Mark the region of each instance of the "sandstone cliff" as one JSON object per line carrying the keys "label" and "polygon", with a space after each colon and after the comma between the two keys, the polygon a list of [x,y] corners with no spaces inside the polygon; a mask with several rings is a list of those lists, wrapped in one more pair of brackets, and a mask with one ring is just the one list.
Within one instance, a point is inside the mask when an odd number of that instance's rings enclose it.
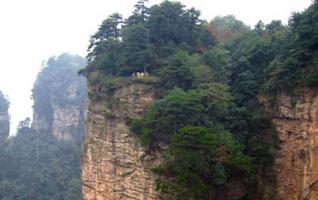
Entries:
{"label": "sandstone cliff", "polygon": [[32,127],[40,134],[53,134],[53,136],[59,140],[78,141],[82,141],[84,133],[84,125],[87,100],[87,96],[86,81],[84,77],[78,77],[78,71],[85,66],[85,61],[83,58],[76,56],[72,56],[68,54],[63,54],[57,58],[52,58],[48,60],[47,64],[39,74],[34,85],[33,93],[34,105],[33,107],[34,111]]}
{"label": "sandstone cliff", "polygon": [[8,111],[9,105],[9,103],[2,93],[0,91],[0,144],[2,143],[8,138],[10,130],[10,119]]}
{"label": "sandstone cliff", "polygon": [[152,200],[161,199],[155,191],[154,178],[149,170],[156,165],[159,159],[154,155],[150,156],[145,154],[145,150],[139,145],[136,137],[130,132],[125,122],[126,117],[140,117],[149,105],[155,98],[155,89],[151,86],[140,83],[135,83],[115,89],[113,93],[107,97],[109,101],[90,102],[86,127],[86,133],[83,157],[82,160],[82,171],[83,193],[84,199],[89,200],[117,200],[121,199],[132,200]]}
{"label": "sandstone cliff", "polygon": [[273,105],[270,105],[269,101],[262,99],[261,100],[265,105],[268,112],[272,114],[272,121],[277,131],[280,144],[280,148],[275,156],[275,161],[274,168],[276,172],[277,180],[277,199],[282,200],[318,200],[318,89],[305,89],[295,91],[291,94],[283,93],[278,94],[276,101]]}
{"label": "sandstone cliff", "polygon": [[[144,150],[138,143],[137,139],[128,129],[125,122],[125,117],[140,117],[155,98],[155,90],[150,86],[138,83],[116,89],[107,101],[91,102],[89,106],[83,159],[82,175],[84,200],[93,200],[142,199],[146,200],[163,199],[154,191],[154,177],[149,170],[159,162],[159,156],[151,155],[146,155]],[[259,98],[272,118],[272,122],[278,133],[280,147],[275,156],[274,167],[277,179],[277,192],[275,200],[318,200],[318,89],[296,90],[292,93],[280,93],[272,103],[268,98]]]}

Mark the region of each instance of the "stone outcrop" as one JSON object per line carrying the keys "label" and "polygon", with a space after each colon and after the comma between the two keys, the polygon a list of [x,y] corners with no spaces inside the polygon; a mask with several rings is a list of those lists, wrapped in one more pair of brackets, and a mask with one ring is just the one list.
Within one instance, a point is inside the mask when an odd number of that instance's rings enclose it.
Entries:
{"label": "stone outcrop", "polygon": [[45,68],[40,72],[34,85],[33,94],[34,104],[33,108],[34,110],[32,127],[40,134],[52,134],[56,139],[61,140],[74,141],[81,142],[83,140],[84,134],[85,117],[87,108],[87,97],[86,80],[84,77],[78,76],[78,71],[85,66],[85,60],[80,57],[67,54],[63,54],[57,58],[50,58]]}
{"label": "stone outcrop", "polygon": [[10,119],[8,111],[9,105],[9,103],[2,93],[0,91],[0,144],[4,142],[8,138],[10,131]]}
{"label": "stone outcrop", "polygon": [[260,99],[268,112],[273,116],[272,121],[278,133],[278,138],[280,143],[280,147],[275,157],[275,164],[274,168],[276,172],[277,182],[277,200],[318,200],[318,89],[304,89],[295,91],[291,94],[283,93],[278,94],[273,107],[268,100]]}
{"label": "stone outcrop", "polygon": [[[155,100],[155,89],[151,86],[139,83],[134,83],[116,89],[105,100],[90,102],[86,127],[86,136],[82,161],[82,169],[83,195],[85,200],[115,200],[119,199],[130,200],[150,200],[165,199],[155,192],[155,178],[149,170],[160,163],[160,155],[148,155],[143,148],[139,145],[138,140],[134,134],[130,132],[126,124],[126,117],[132,117],[137,118],[143,115],[148,106]],[[275,155],[274,169],[276,173],[277,192],[275,196],[275,200],[318,200],[318,89],[307,89],[296,90],[292,93],[279,93],[274,101],[270,101],[270,98],[258,97],[266,111],[271,115],[273,124],[278,133],[279,147]]]}
{"label": "stone outcrop", "polygon": [[83,157],[82,158],[82,171],[83,195],[85,200],[154,200],[161,199],[159,195],[155,192],[155,183],[154,178],[150,171],[150,169],[157,165],[159,160],[160,155],[147,155],[143,147],[141,147],[135,135],[130,132],[126,124],[127,117],[132,117],[137,118],[143,115],[148,106],[155,100],[155,89],[151,86],[140,83],[136,83],[116,88],[112,95],[108,95],[107,100],[96,102],[90,102],[86,126],[86,132]]}

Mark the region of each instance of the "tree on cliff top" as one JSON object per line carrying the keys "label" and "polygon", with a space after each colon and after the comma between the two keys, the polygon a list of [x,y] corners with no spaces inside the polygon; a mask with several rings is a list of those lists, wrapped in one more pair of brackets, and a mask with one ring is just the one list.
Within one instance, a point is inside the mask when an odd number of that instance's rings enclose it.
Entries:
{"label": "tree on cliff top", "polygon": [[[111,76],[116,75],[128,76],[137,71],[143,71],[154,72],[158,69],[164,67],[165,63],[165,58],[175,53],[181,46],[185,50],[192,53],[197,52],[204,47],[210,45],[211,40],[213,43],[212,35],[206,34],[206,29],[202,24],[200,18],[200,12],[194,8],[186,9],[185,6],[178,2],[165,1],[158,5],[155,5],[149,8],[145,5],[146,1],[140,1],[135,5],[136,9],[132,16],[125,20],[118,14],[114,14],[105,19],[99,29],[91,38],[91,42],[89,46],[88,61],[89,59],[88,67],[81,72],[87,75],[92,71],[98,70],[100,72]],[[209,41],[207,45],[204,41]]]}
{"label": "tree on cliff top", "polygon": [[[163,192],[167,190],[181,199],[215,199],[213,194],[225,192],[233,179],[247,188],[247,192],[236,199],[260,199],[259,183],[263,174],[272,174],[273,155],[276,139],[267,115],[261,109],[257,97],[265,93],[274,94],[280,90],[288,90],[291,86],[317,86],[318,82],[317,38],[318,1],[314,1],[310,7],[303,12],[294,14],[288,26],[283,25],[281,21],[275,20],[268,24],[260,22],[252,29],[232,16],[217,17],[209,23],[200,19],[200,12],[194,9],[187,9],[179,2],[164,1],[160,4],[137,11],[122,25],[120,38],[110,38],[96,45],[89,54],[90,59],[85,72],[89,79],[93,76],[92,86],[106,83],[95,79],[111,79],[117,76],[128,76],[133,72],[143,70],[146,66],[148,72],[160,79],[160,88],[163,92],[161,98],[151,105],[142,118],[127,120],[133,133],[139,136],[141,144],[148,148],[149,152],[159,150],[161,141],[168,145],[167,155],[158,169],[158,189]],[[222,146],[227,158],[239,154],[234,163],[217,162],[223,157],[215,153]],[[270,192],[275,190],[274,176],[269,175],[267,180],[272,181]],[[187,197],[180,197],[180,194],[188,194]],[[215,193],[208,195],[212,189]]]}

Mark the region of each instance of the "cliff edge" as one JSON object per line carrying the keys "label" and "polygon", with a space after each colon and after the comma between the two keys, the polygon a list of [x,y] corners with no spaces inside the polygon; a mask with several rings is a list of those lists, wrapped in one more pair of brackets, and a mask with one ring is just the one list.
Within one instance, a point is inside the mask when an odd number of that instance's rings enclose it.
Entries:
{"label": "cliff edge", "polygon": [[140,117],[155,98],[155,89],[151,86],[140,83],[134,83],[117,88],[108,96],[108,101],[90,102],[86,127],[86,135],[82,160],[83,165],[82,170],[83,194],[85,200],[116,200],[120,199],[151,200],[161,199],[155,191],[155,182],[150,170],[157,164],[158,160],[155,155],[147,155],[143,147],[141,147],[135,135],[130,132],[126,124],[126,117]]}
{"label": "cliff edge", "polygon": [[297,90],[292,93],[288,93],[282,92],[277,95],[276,103],[271,105],[268,101],[261,100],[265,106],[267,111],[272,114],[272,121],[278,133],[278,138],[280,143],[280,147],[275,157],[274,170],[275,168],[277,179],[277,199],[282,200],[314,200],[318,199],[318,115],[318,89],[309,89],[307,88],[303,90]]}

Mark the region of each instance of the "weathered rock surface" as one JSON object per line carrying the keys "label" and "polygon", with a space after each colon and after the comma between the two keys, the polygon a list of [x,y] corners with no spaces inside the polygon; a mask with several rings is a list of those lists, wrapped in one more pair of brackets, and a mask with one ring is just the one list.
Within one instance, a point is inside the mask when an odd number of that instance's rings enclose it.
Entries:
{"label": "weathered rock surface", "polygon": [[2,143],[8,138],[10,130],[10,119],[8,111],[9,105],[9,103],[2,93],[0,91],[0,144]]}
{"label": "weathered rock surface", "polygon": [[276,172],[277,180],[277,199],[282,200],[318,200],[318,89],[303,89],[305,90],[294,91],[293,94],[281,93],[278,95],[275,107],[271,106],[268,101],[265,105],[268,112],[272,113],[273,117],[272,121],[278,132],[278,136],[280,143],[280,148],[275,157],[275,164],[274,168]]}
{"label": "weathered rock surface", "polygon": [[[83,195],[85,200],[156,200],[161,198],[155,191],[155,187],[154,178],[150,171],[150,169],[157,165],[159,160],[157,155],[145,155],[145,150],[139,144],[136,136],[130,133],[125,121],[126,117],[140,117],[146,109],[155,99],[155,88],[141,83],[136,83],[126,86],[124,86],[115,90],[113,95],[109,96],[107,106],[107,102],[90,102],[86,127],[86,132],[84,150],[82,161],[83,164],[82,169]],[[113,102],[110,106],[108,102]]]}
{"label": "weathered rock surface", "polygon": [[51,58],[48,62],[47,66],[40,72],[34,85],[33,93],[34,105],[33,107],[34,111],[32,127],[40,134],[53,134],[53,136],[59,140],[63,140],[81,142],[84,136],[84,125],[87,106],[87,96],[86,81],[84,77],[78,76],[78,71],[85,66],[85,60],[78,56],[74,56],[67,54],[63,54],[57,58]]}

